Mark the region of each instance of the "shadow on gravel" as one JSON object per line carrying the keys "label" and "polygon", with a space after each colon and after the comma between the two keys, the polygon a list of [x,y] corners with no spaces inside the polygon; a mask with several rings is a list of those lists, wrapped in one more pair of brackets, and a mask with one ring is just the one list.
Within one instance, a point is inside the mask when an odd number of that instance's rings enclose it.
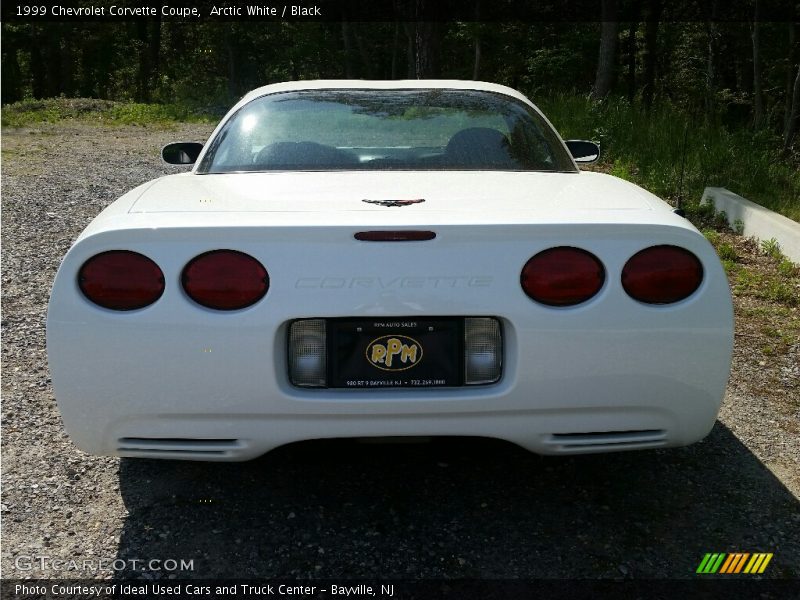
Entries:
{"label": "shadow on gravel", "polygon": [[[129,513],[120,540],[118,559],[194,560],[194,571],[177,571],[177,577],[486,577],[592,578],[597,577],[691,577],[705,552],[762,551],[776,553],[765,577],[798,577],[799,551],[792,534],[800,524],[800,502],[719,422],[705,442],[681,449],[576,457],[540,457],[503,442],[455,437],[426,444],[369,445],[350,441],[318,441],[285,446],[253,462],[221,464],[122,459],[120,470],[121,492]],[[133,569],[117,573],[119,579],[142,577],[143,572]],[[163,571],[146,577],[165,578]]]}

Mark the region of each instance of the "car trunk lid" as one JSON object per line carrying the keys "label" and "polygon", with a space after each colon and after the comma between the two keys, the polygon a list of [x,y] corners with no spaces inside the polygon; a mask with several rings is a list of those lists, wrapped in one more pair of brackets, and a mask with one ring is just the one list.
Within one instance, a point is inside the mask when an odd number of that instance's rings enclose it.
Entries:
{"label": "car trunk lid", "polygon": [[309,213],[318,213],[324,222],[344,224],[348,222],[381,225],[428,221],[434,224],[460,224],[487,221],[504,222],[537,221],[549,213],[651,211],[659,204],[666,206],[656,198],[622,180],[597,173],[590,173],[408,171],[352,172],[285,172],[202,175],[184,174],[162,178],[146,190],[130,208],[130,213],[276,213],[295,214],[297,222],[305,224],[314,219]]}

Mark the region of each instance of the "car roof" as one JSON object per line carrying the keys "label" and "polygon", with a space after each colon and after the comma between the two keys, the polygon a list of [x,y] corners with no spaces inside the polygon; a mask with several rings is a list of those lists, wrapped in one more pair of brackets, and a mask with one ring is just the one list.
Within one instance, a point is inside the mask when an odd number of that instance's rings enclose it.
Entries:
{"label": "car roof", "polygon": [[381,90],[404,89],[439,89],[478,90],[498,93],[514,97],[528,104],[532,104],[527,98],[517,91],[509,87],[488,82],[469,80],[421,79],[412,80],[305,80],[285,82],[268,85],[253,90],[244,96],[236,105],[240,105],[260,96],[280,92],[322,89],[370,89]]}

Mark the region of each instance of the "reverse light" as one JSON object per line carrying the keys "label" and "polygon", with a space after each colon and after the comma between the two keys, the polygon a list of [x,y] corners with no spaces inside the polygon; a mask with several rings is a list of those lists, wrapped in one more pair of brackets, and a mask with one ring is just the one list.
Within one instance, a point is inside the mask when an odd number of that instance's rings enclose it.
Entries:
{"label": "reverse light", "polygon": [[112,250],[95,255],[82,264],[78,274],[78,285],[85,297],[99,306],[113,310],[126,311],[143,308],[157,301],[163,293],[165,286],[164,274],[156,263],[142,254],[125,250]]}
{"label": "reverse light", "polygon": [[291,384],[302,387],[325,387],[327,383],[326,348],[326,324],[324,319],[306,319],[293,322],[290,326],[289,341],[289,372]]}
{"label": "reverse light", "polygon": [[703,280],[703,268],[698,258],[687,250],[676,246],[662,245],[643,249],[628,260],[623,269],[621,279],[623,287],[628,295],[638,301],[650,304],[667,304],[677,302],[688,297],[697,290]]}
{"label": "reverse light", "polygon": [[465,360],[464,383],[468,385],[489,384],[499,380],[502,366],[502,340],[499,321],[492,318],[465,318],[464,323],[464,343]]}
{"label": "reverse light", "polygon": [[605,282],[605,270],[599,259],[588,251],[572,247],[556,247],[542,251],[527,261],[521,272],[521,284],[524,291],[531,299],[546,305],[559,307],[576,305],[587,301],[599,292]]}
{"label": "reverse light", "polygon": [[191,299],[203,306],[218,310],[237,310],[253,305],[267,293],[269,286],[268,273],[261,263],[250,255],[235,250],[214,250],[195,257],[184,267],[181,280],[184,290]]}

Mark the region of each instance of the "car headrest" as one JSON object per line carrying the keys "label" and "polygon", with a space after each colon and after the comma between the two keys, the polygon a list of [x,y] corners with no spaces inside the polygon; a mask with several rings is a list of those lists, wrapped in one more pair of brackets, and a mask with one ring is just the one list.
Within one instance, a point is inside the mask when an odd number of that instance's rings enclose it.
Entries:
{"label": "car headrest", "polygon": [[446,162],[454,165],[473,166],[502,166],[515,167],[515,162],[509,153],[509,140],[503,133],[494,129],[474,127],[462,130],[453,135],[445,149]]}
{"label": "car headrest", "polygon": [[294,168],[338,167],[346,167],[358,164],[358,160],[356,156],[347,152],[333,147],[311,142],[276,142],[264,147],[255,158],[254,164],[259,167],[266,168],[279,168],[283,167]]}

